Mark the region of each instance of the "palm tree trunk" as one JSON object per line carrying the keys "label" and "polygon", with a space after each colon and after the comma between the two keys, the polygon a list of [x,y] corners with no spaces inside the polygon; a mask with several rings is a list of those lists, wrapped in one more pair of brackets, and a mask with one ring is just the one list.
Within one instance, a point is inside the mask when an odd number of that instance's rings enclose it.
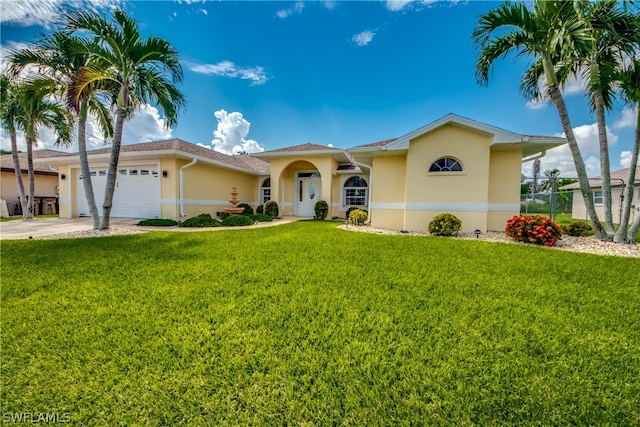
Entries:
{"label": "palm tree trunk", "polygon": [[22,171],[20,166],[18,153],[17,146],[17,138],[15,130],[10,131],[10,138],[12,154],[14,165],[14,169],[16,177],[17,186],[18,190],[18,194],[23,220],[28,218],[28,201],[25,192],[24,185],[22,177]]}
{"label": "palm tree trunk", "polygon": [[116,118],[116,124],[114,132],[114,136],[108,168],[103,207],[103,214],[100,229],[108,229],[110,225],[110,216],[115,188],[117,175],[117,169],[121,144],[126,110],[123,108],[118,108]]}
{"label": "palm tree trunk", "polygon": [[631,227],[629,229],[627,236],[627,242],[631,244],[635,243],[637,234],[640,229],[640,215],[638,215]]}
{"label": "palm tree trunk", "polygon": [[615,235],[615,230],[613,226],[612,205],[611,183],[610,170],[610,164],[607,133],[606,134],[605,112],[603,96],[601,91],[595,89],[594,94],[596,118],[599,140],[600,155],[601,177],[601,181],[604,207],[605,223],[605,227],[606,233],[610,236]]}
{"label": "palm tree trunk", "polygon": [[557,84],[553,83],[548,85],[548,87],[557,110],[564,130],[573,159],[581,191],[583,197],[587,212],[591,220],[596,237],[605,241],[610,239],[600,223],[595,209],[592,191],[589,182],[586,170],[568,114],[564,100]]}
{"label": "palm tree trunk", "polygon": [[26,137],[27,147],[27,156],[28,178],[28,193],[27,214],[26,218],[23,213],[23,219],[32,219],[34,218],[34,204],[35,182],[33,163],[33,146],[34,140],[30,137]]}
{"label": "palm tree trunk", "polygon": [[[631,243],[635,242],[635,236],[637,232],[637,227],[635,232],[631,232],[627,233],[635,188],[636,169],[638,164],[638,158],[640,150],[640,106],[638,106],[637,111],[638,115],[637,120],[634,145],[632,149],[632,155],[630,163],[630,167],[625,192],[625,202],[622,213],[622,218],[617,232],[614,238],[614,242],[621,243],[627,241]],[[636,220],[636,224],[640,218],[640,216]]]}
{"label": "palm tree trunk", "polygon": [[78,142],[79,154],[83,184],[85,196],[93,222],[93,228],[96,229],[100,228],[100,215],[95,201],[95,197],[92,185],[88,158],[86,146],[86,134],[87,106],[86,101],[81,101],[80,110],[78,117]]}

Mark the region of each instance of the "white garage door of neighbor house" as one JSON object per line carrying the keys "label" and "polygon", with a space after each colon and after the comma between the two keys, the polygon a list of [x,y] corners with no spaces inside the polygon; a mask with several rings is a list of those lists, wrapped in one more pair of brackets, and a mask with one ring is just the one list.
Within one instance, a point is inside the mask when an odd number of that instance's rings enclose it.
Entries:
{"label": "white garage door of neighbor house", "polygon": [[[160,179],[157,166],[130,166],[119,168],[117,176],[112,208],[111,217],[138,218],[158,218],[161,214],[161,190]],[[96,204],[101,216],[104,199],[107,169],[91,170],[91,178]],[[87,203],[82,178],[79,173],[77,185],[78,216],[89,216],[90,214]]]}

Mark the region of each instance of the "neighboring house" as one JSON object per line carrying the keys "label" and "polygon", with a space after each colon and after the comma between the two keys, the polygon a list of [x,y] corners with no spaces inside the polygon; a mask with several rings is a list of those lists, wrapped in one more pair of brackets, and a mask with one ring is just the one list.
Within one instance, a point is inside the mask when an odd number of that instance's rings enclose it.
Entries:
{"label": "neighboring house", "polygon": [[[629,168],[625,168],[611,172],[612,211],[614,223],[619,223],[622,213],[622,208],[625,194],[627,193],[623,191],[627,183]],[[573,190],[572,218],[581,219],[589,219],[578,182],[562,187],[562,190]],[[600,220],[604,220],[604,210],[602,188],[602,177],[588,179],[593,192],[594,202],[597,215]],[[634,185],[634,193],[630,221],[634,220],[636,215],[640,213],[640,167],[637,167]]]}
{"label": "neighboring house", "polygon": [[[57,214],[56,205],[58,186],[58,174],[55,168],[50,167],[46,162],[48,158],[66,154],[58,151],[43,149],[43,150],[33,150],[35,188],[36,214]],[[21,215],[21,208],[18,195],[17,183],[12,154],[5,154],[0,157],[0,164],[1,168],[0,177],[0,197],[6,204],[9,215]],[[25,193],[28,193],[27,153],[18,153]]]}
{"label": "neighboring house", "polygon": [[[563,138],[520,135],[451,114],[402,137],[345,150],[310,143],[248,155],[229,156],[178,139],[122,146],[112,216],[149,218],[154,217],[181,219],[203,213],[217,214],[229,206],[230,190],[236,186],[241,201],[255,206],[271,199],[278,203],[281,215],[313,216],[315,202],[325,200],[330,206],[329,217],[344,217],[348,208],[354,206],[369,210],[373,227],[424,231],[433,216],[447,211],[461,218],[465,230],[502,230],[510,217],[519,213],[521,163],[523,158],[565,143]],[[53,159],[60,172],[60,215],[65,218],[88,215],[77,154],[69,154]],[[89,152],[96,202],[101,207],[110,148]]]}

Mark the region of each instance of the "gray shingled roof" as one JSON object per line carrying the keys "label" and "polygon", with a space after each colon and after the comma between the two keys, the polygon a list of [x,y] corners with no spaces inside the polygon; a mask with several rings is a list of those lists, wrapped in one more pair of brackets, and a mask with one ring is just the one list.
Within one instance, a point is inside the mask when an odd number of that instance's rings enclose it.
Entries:
{"label": "gray shingled roof", "polygon": [[[612,187],[622,186],[622,181],[626,182],[628,178],[629,168],[626,168],[610,172],[611,179],[611,183]],[[601,187],[602,180],[601,176],[596,178],[590,178],[589,183],[592,188],[597,188]],[[579,189],[580,187],[578,182],[561,187],[561,189]],[[635,184],[640,184],[640,166],[638,166],[636,170],[635,179]]]}
{"label": "gray shingled roof", "polygon": [[376,142],[372,143],[365,144],[354,147],[354,148],[373,147],[378,147],[386,145],[396,140],[398,138],[392,138],[394,139],[390,139]]}
{"label": "gray shingled roof", "polygon": [[306,144],[295,145],[297,146],[285,147],[281,148],[267,151],[264,152],[265,154],[270,153],[291,153],[295,152],[318,151],[338,151],[342,152],[343,150],[323,145],[316,144],[312,143],[304,143]]}
{"label": "gray shingled roof", "polygon": [[[231,166],[251,171],[264,171],[270,169],[270,164],[266,162],[248,155],[231,156],[176,138],[173,139],[127,145],[122,145],[120,150],[121,154],[132,153],[160,151],[174,151],[201,157]],[[111,152],[111,147],[87,151],[89,156],[106,155]],[[68,153],[60,153],[61,157]],[[67,155],[77,156],[77,153]]]}
{"label": "gray shingled roof", "polygon": [[[51,157],[57,157],[66,155],[66,153],[54,150],[42,149],[42,150],[33,150],[33,159],[43,159]],[[0,156],[0,166],[2,170],[14,172],[15,171],[12,154],[5,154]],[[48,164],[38,162],[34,162],[34,172],[39,174],[56,175],[58,173],[50,169]],[[20,168],[24,173],[27,173],[27,152],[22,153],[18,153]]]}

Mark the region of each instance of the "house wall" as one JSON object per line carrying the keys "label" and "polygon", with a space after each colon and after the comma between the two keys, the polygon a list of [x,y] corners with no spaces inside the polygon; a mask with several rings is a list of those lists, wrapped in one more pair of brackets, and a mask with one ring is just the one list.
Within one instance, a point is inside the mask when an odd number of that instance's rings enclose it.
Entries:
{"label": "house wall", "polygon": [[[490,137],[484,134],[470,131],[457,126],[447,125],[419,137],[411,141],[407,156],[406,215],[405,228],[412,231],[426,231],[429,223],[435,216],[444,213],[451,213],[462,221],[463,230],[468,231],[478,229],[486,231],[487,225],[489,181]],[[462,165],[463,172],[429,172],[430,164],[444,156],[456,158]]]}
{"label": "house wall", "polygon": [[[580,189],[575,189],[573,193],[572,214],[572,218],[576,219],[589,220],[589,219],[583,197]],[[612,214],[614,223],[618,224],[620,220],[620,211],[621,209],[620,196],[622,189],[621,187],[612,187]],[[640,214],[640,185],[636,184],[634,192],[634,200],[633,204],[636,208],[632,209],[630,221],[634,220],[636,215]],[[596,212],[600,221],[604,221],[604,205],[600,203],[596,203],[595,206]],[[596,187],[594,190],[598,190]]]}
{"label": "house wall", "polygon": [[[231,206],[230,201],[232,188],[236,187],[240,203],[246,203],[255,208],[258,204],[257,190],[258,186],[258,177],[253,175],[200,163],[196,164],[183,170],[184,182],[184,211],[186,218],[209,212],[214,218],[218,213]],[[163,200],[173,192],[179,215],[179,174],[179,168],[189,163],[189,160],[177,159],[173,171],[176,179],[167,183],[166,194],[164,188],[162,194]],[[162,208],[167,209],[167,213],[173,209]]]}
{"label": "house wall", "polygon": [[[16,177],[14,172],[0,172],[0,198],[6,201],[9,209],[9,214],[12,215],[15,207],[19,202],[18,191],[17,186]],[[58,197],[57,191],[58,181],[58,176],[52,175],[42,175],[36,173],[34,178],[35,182],[34,197]],[[22,173],[22,178],[24,185],[25,192],[28,193],[28,188],[29,182],[27,173]],[[43,212],[45,215],[47,212]]]}
{"label": "house wall", "polygon": [[498,231],[504,231],[507,221],[514,216],[519,214],[520,208],[518,201],[520,196],[521,164],[522,151],[492,151],[490,157],[489,184],[489,210],[487,220],[487,230]]}
{"label": "house wall", "polygon": [[406,157],[404,153],[399,155],[385,155],[377,156],[372,159],[371,198],[371,205],[369,211],[371,224],[373,227],[399,230],[404,228],[405,182],[406,184]]}
{"label": "house wall", "polygon": [[[72,210],[72,199],[71,194],[73,194],[72,189],[72,184],[76,178],[72,176],[71,169],[68,164],[61,164],[57,166],[59,173],[58,185],[59,191],[59,218],[71,218],[73,213]],[[64,179],[61,178],[64,174]]]}

